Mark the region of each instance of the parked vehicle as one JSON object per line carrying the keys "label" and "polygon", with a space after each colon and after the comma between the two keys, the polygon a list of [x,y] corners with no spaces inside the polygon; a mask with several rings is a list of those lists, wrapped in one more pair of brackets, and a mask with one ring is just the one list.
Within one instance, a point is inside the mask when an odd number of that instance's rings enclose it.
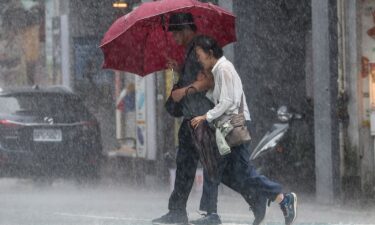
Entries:
{"label": "parked vehicle", "polygon": [[102,156],[102,145],[99,125],[97,120],[87,109],[79,97],[67,89],[60,87],[40,88],[36,86],[32,88],[16,88],[0,89],[0,170],[1,176],[20,177],[33,177],[37,178],[44,177],[52,178],[59,177],[97,178],[99,175],[100,163]]}
{"label": "parked vehicle", "polygon": [[277,149],[275,148],[280,141],[284,137],[290,126],[291,125],[289,123],[293,120],[298,119],[302,119],[302,115],[298,114],[294,114],[289,112],[286,106],[281,106],[277,111],[277,117],[279,121],[279,123],[274,123],[271,128],[263,137],[253,151],[250,157],[250,160],[254,160],[263,155],[271,151]]}
{"label": "parked vehicle", "polygon": [[291,185],[297,184],[300,186],[293,189],[304,188],[304,191],[313,191],[314,183],[314,158],[313,147],[308,145],[308,141],[312,137],[303,137],[303,121],[304,117],[302,114],[290,112],[286,106],[281,106],[277,111],[277,115],[278,121],[273,124],[270,129],[266,132],[252,152],[250,159],[255,165],[258,171],[263,174],[284,184]]}

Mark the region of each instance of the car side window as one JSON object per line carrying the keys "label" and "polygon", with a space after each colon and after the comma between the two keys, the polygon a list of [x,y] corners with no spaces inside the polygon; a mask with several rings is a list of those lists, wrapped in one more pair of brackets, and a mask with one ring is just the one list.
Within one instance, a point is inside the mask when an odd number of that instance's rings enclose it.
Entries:
{"label": "car side window", "polygon": [[11,114],[16,111],[20,109],[21,107],[17,99],[17,98],[10,96],[1,96],[0,99],[0,105],[3,107],[0,107],[0,113],[5,114]]}

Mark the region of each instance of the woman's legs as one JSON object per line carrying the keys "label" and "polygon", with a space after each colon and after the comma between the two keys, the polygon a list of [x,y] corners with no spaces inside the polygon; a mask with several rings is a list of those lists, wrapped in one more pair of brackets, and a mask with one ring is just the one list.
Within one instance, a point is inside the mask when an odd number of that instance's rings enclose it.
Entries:
{"label": "woman's legs", "polygon": [[268,198],[269,200],[278,202],[284,215],[286,225],[289,225],[293,223],[296,217],[297,198],[296,194],[292,193],[288,193],[284,195],[282,192],[282,186],[278,183],[272,181],[266,177],[257,173],[254,167],[249,163],[247,161],[241,153],[245,147],[244,145],[240,145],[233,148],[227,158],[228,162],[222,175],[222,181],[226,180],[229,181],[231,187],[242,195],[246,201],[246,196],[251,196],[255,193]]}
{"label": "woman's legs", "polygon": [[282,186],[278,183],[272,181],[266,177],[257,173],[254,167],[248,161],[242,153],[245,147],[244,145],[240,145],[232,148],[232,153],[228,156],[229,160],[227,167],[223,176],[230,176],[232,181],[233,185],[236,186],[245,193],[249,192],[250,195],[252,191],[253,192],[261,193],[265,196],[272,201],[274,201],[278,195],[282,193]]}
{"label": "woman's legs", "polygon": [[[233,177],[233,171],[228,165],[228,168],[223,171],[221,182],[230,188],[237,192],[241,194],[244,199],[248,204],[250,208],[254,215],[254,218],[253,225],[258,225],[262,223],[265,217],[268,198],[262,194],[258,192],[254,189],[244,189],[239,182],[236,182],[236,179],[234,175]],[[248,155],[245,151],[244,156]],[[230,160],[229,158],[228,161]]]}

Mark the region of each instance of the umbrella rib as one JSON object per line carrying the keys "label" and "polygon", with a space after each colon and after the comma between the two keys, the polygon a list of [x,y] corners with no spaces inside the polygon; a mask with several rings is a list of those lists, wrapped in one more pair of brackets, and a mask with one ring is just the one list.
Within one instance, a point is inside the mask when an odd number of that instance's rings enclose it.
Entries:
{"label": "umbrella rib", "polygon": [[142,70],[144,70],[141,72],[145,72],[146,59],[145,55],[146,57],[146,48],[147,50],[146,46],[149,35],[150,37],[150,32],[147,32],[144,43],[145,48],[144,46],[142,54],[143,54],[142,60],[143,58],[143,63],[142,67],[143,66]]}

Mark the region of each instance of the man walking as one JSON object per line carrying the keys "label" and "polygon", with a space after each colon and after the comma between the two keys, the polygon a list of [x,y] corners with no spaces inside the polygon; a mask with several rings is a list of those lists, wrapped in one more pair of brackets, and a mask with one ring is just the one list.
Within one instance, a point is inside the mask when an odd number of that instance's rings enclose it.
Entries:
{"label": "man walking", "polygon": [[[188,13],[178,13],[170,15],[168,31],[172,32],[175,40],[177,44],[185,46],[185,59],[184,63],[179,70],[180,74],[180,78],[177,84],[178,89],[176,89],[170,94],[175,102],[179,102],[184,119],[180,127],[178,136],[179,146],[176,159],[176,178],[173,192],[170,197],[168,206],[169,212],[161,217],[153,220],[153,224],[188,224],[188,219],[186,209],[187,201],[195,178],[195,174],[199,158],[199,155],[193,143],[189,127],[190,120],[195,116],[204,114],[213,107],[213,103],[205,96],[205,92],[199,92],[209,89],[213,82],[199,81],[199,76],[201,76],[202,67],[195,56],[193,40],[196,35],[196,28],[192,14]],[[220,218],[217,214],[217,200],[218,188],[217,183],[213,184],[205,175],[204,188],[202,202],[207,202],[207,205],[202,204],[200,208],[208,212],[205,217],[191,222],[192,223],[210,225],[222,224]],[[253,211],[255,218],[254,224],[258,224],[258,221],[262,221],[264,217],[267,199],[261,196],[254,198],[250,196],[243,196],[250,205]],[[190,88],[191,84],[195,87],[197,92]]]}
{"label": "man walking", "polygon": [[165,215],[159,218],[152,220],[153,224],[188,224],[188,219],[186,209],[187,202],[194,180],[199,158],[199,155],[194,146],[189,128],[190,119],[207,111],[212,108],[213,104],[206,96],[204,92],[199,92],[185,96],[185,89],[196,81],[198,75],[202,68],[196,58],[193,44],[193,40],[196,35],[196,26],[194,22],[192,14],[188,13],[177,13],[170,16],[168,30],[173,33],[173,36],[177,44],[185,46],[186,51],[184,63],[179,70],[180,78],[177,84],[178,89],[176,89],[170,94],[175,102],[179,102],[184,119],[179,129],[178,137],[179,147],[176,158],[176,176],[174,189],[170,197],[168,206],[169,212]]}

